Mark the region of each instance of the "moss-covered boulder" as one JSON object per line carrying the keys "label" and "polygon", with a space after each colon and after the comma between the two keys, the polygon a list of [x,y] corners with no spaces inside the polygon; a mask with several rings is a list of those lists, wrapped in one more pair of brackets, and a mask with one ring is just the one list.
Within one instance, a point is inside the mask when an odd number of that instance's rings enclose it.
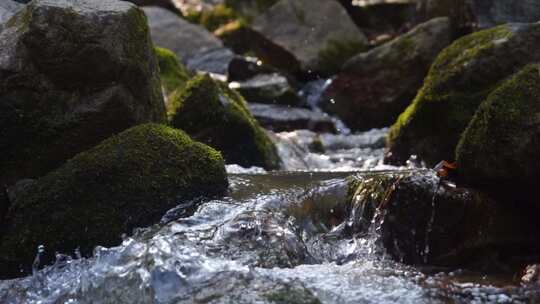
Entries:
{"label": "moss-covered boulder", "polygon": [[165,48],[155,47],[155,51],[157,56],[159,67],[162,87],[167,104],[171,95],[178,90],[182,90],[187,82],[190,78],[190,73],[183,64],[179,62],[175,54],[171,51]]}
{"label": "moss-covered boulder", "polygon": [[280,161],[273,143],[248,110],[244,99],[235,91],[228,88],[227,84],[215,81],[207,75],[200,75],[189,81],[184,91],[176,96],[168,110],[169,119],[172,126],[184,130],[195,139],[221,151],[227,163],[237,164],[245,167],[258,166],[267,169],[279,169]]}
{"label": "moss-covered boulder", "polygon": [[356,130],[365,130],[386,127],[392,124],[414,98],[424,79],[432,63],[439,53],[451,43],[451,26],[448,18],[437,18],[420,25],[403,35],[368,52],[357,55],[347,61],[341,71],[326,90],[323,96],[321,107],[328,112],[336,115],[344,121],[349,128]]}
{"label": "moss-covered boulder", "polygon": [[38,245],[43,244],[46,249],[45,263],[51,261],[56,251],[70,254],[79,246],[83,254],[89,254],[96,245],[111,246],[120,243],[122,234],[131,232],[133,228],[147,226],[158,221],[165,212],[180,202],[202,196],[222,195],[226,190],[228,184],[223,160],[220,153],[209,147],[192,140],[183,132],[166,126],[154,124],[145,124],[130,129],[108,139],[97,146],[74,157],[57,170],[39,179],[16,194],[3,226],[0,248],[0,273],[2,277],[13,275],[19,268],[27,272],[31,266]]}
{"label": "moss-covered boulder", "polygon": [[[260,33],[273,43],[292,55],[298,62],[301,70],[305,72],[333,73],[349,58],[367,48],[367,40],[364,34],[358,29],[345,10],[336,0],[319,0],[315,9],[311,0],[281,0],[272,6],[264,13],[255,18],[252,25],[253,29]],[[273,60],[279,61],[279,58]]]}
{"label": "moss-covered boulder", "polygon": [[166,117],[160,86],[157,63],[144,14],[132,3],[110,0],[101,1],[95,0],[65,1],[37,0],[30,3],[10,20],[0,35],[0,149],[0,185],[11,184],[21,178],[36,178],[59,166],[74,155],[91,147],[108,137],[137,124],[148,122],[165,122]]}
{"label": "moss-covered boulder", "polygon": [[526,65],[540,60],[540,53],[531,51],[540,47],[540,24],[509,24],[471,34],[456,41],[439,55],[432,66],[422,88],[411,105],[402,113],[391,129],[388,139],[388,153],[386,160],[391,163],[404,163],[411,154],[416,154],[431,166],[444,159],[451,161],[454,157],[454,151],[461,135],[469,123],[482,101],[503,81]]}
{"label": "moss-covered boulder", "polygon": [[486,101],[482,103],[468,127],[462,136],[456,151],[456,157],[461,176],[468,181],[478,184],[499,187],[506,185],[514,185],[518,187],[524,187],[537,186],[540,180],[540,163],[538,159],[540,152],[540,65],[528,65],[521,71],[503,83],[487,97]]}
{"label": "moss-covered boulder", "polygon": [[538,228],[535,213],[526,208],[516,200],[502,201],[482,192],[468,188],[448,186],[440,181],[433,171],[424,170],[404,172],[360,174],[351,179],[348,197],[351,228],[353,233],[368,233],[376,230],[380,235],[380,241],[385,249],[394,259],[409,264],[425,264],[458,268],[486,268],[498,271],[500,265],[526,260],[530,256],[540,252]]}

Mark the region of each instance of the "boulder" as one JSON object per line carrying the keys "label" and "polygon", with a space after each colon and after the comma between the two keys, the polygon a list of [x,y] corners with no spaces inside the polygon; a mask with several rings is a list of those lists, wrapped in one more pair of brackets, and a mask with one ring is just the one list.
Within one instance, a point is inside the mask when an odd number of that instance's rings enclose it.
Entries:
{"label": "boulder", "polygon": [[[156,124],[145,124],[130,129],[108,139],[97,146],[72,158],[65,165],[27,185],[15,195],[4,224],[0,248],[0,272],[2,277],[26,274],[30,269],[38,245],[44,245],[46,252],[41,261],[45,263],[53,261],[55,251],[69,254],[79,247],[83,255],[90,255],[95,246],[114,246],[121,242],[123,233],[130,233],[134,228],[147,226],[158,221],[166,211],[176,206],[180,202],[202,196],[223,195],[228,187],[227,177],[222,157],[218,152],[200,143],[191,140],[184,132]],[[194,204],[186,204],[186,210],[194,209]]]}
{"label": "boulder", "polygon": [[527,66],[514,76],[505,81],[493,91],[481,105],[461,138],[456,150],[456,157],[460,174],[464,179],[471,183],[499,188],[504,185],[516,192],[522,192],[529,188],[529,193],[534,192],[539,183],[540,177],[540,164],[537,159],[540,154],[540,65],[535,64]]}
{"label": "boulder", "polygon": [[165,9],[158,7],[142,7],[148,18],[148,22],[153,40],[157,46],[169,49],[174,52],[177,56],[189,69],[226,75],[228,66],[234,55],[230,50],[224,47],[220,40],[215,37],[209,32],[201,26],[190,23],[177,15]]}
{"label": "boulder", "polygon": [[431,64],[440,52],[451,43],[451,31],[449,18],[436,18],[420,25],[403,35],[368,52],[360,54],[347,61],[341,71],[325,91],[321,107],[330,113],[336,115],[343,120],[348,127],[354,130],[368,130],[374,128],[386,127],[392,124],[399,115],[410,103],[421,86]]}
{"label": "boulder", "polygon": [[24,5],[20,3],[9,0],[4,0],[4,1],[0,3],[0,32],[2,29],[4,24],[14,15],[21,9],[25,6]]}
{"label": "boulder", "polygon": [[[358,29],[345,10],[336,0],[318,0],[316,9],[313,9],[313,2],[309,0],[281,0],[270,8],[263,14],[255,18],[252,25],[254,30],[260,33],[273,43],[292,55],[299,64],[300,69],[305,72],[315,72],[330,73],[336,71],[347,59],[365,49],[367,45],[367,40],[363,33]],[[279,58],[274,60],[279,61]]]}
{"label": "boulder", "polygon": [[349,198],[351,219],[348,221],[355,224],[350,227],[352,233],[365,233],[376,231],[384,248],[394,259],[409,264],[425,264],[457,268],[472,268],[497,270],[499,264],[512,264],[523,258],[539,253],[538,238],[538,224],[530,209],[516,201],[508,202],[500,202],[485,193],[468,188],[452,187],[439,180],[434,171],[423,170],[416,171],[389,173],[377,173],[358,175],[352,179],[349,190]]}
{"label": "boulder", "polygon": [[184,65],[179,62],[175,54],[171,51],[167,49],[156,47],[155,50],[158,60],[160,75],[162,86],[163,91],[166,98],[166,104],[168,104],[172,94],[184,88],[187,82],[190,78],[190,74]]}
{"label": "boulder", "polygon": [[533,0],[522,0],[518,1],[512,0],[469,0],[471,4],[474,15],[480,28],[487,28],[506,23],[530,23],[540,21],[540,2]]}
{"label": "boulder", "polygon": [[273,143],[248,110],[246,103],[240,94],[233,90],[228,88],[227,84],[216,81],[206,75],[200,75],[190,80],[182,93],[176,96],[168,110],[169,119],[172,126],[184,130],[195,139],[207,144],[221,152],[228,164],[236,164],[245,167],[259,166],[268,170],[280,168],[280,160],[275,147]]}
{"label": "boulder", "polygon": [[271,74],[260,74],[244,81],[237,81],[229,83],[229,87],[236,90],[249,102],[287,105],[296,106],[302,105],[303,101],[292,87],[287,78],[277,73],[273,73]]}
{"label": "boulder", "polygon": [[448,17],[451,21],[454,35],[458,36],[465,34],[470,33],[475,25],[475,19],[472,12],[469,0],[420,0],[417,2],[416,13],[416,22],[423,22],[438,17]]}
{"label": "boulder", "polygon": [[260,124],[265,128],[275,132],[292,131],[301,129],[305,129],[323,133],[337,133],[336,126],[330,117],[323,113],[303,108],[290,107],[290,106],[263,104],[253,103],[249,103],[248,107],[250,111]]}
{"label": "boulder", "polygon": [[540,53],[530,51],[540,47],[540,24],[509,24],[471,34],[456,41],[439,55],[432,66],[423,86],[412,103],[399,117],[390,130],[388,141],[387,163],[401,164],[414,154],[431,166],[442,160],[454,160],[454,152],[461,135],[470,122],[478,107],[500,83],[528,64],[540,60]]}
{"label": "boulder", "polygon": [[135,125],[147,122],[165,122],[166,118],[161,91],[157,63],[144,14],[132,3],[112,0],[80,0],[76,1],[58,0],[34,0],[14,16],[0,34],[0,151],[0,185],[9,185],[22,178],[33,178],[38,177],[58,167],[69,158],[93,146],[108,137]]}

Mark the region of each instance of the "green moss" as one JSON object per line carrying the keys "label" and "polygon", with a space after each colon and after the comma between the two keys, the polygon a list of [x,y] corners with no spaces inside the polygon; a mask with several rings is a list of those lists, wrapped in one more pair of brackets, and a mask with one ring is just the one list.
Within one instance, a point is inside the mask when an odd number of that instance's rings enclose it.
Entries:
{"label": "green moss", "polygon": [[224,4],[219,4],[211,8],[213,9],[187,13],[185,17],[188,21],[201,25],[207,29],[212,32],[216,30],[222,26],[226,24],[234,21],[240,18],[233,9]]}
{"label": "green moss", "polygon": [[318,304],[322,303],[307,289],[295,288],[287,286],[285,287],[279,288],[274,291],[268,293],[263,296],[270,302],[277,304]]}
{"label": "green moss", "polygon": [[[479,64],[475,62],[479,57],[486,62],[508,59],[502,58],[493,51],[499,42],[510,38],[512,33],[505,25],[476,33],[458,40],[439,54],[431,68],[422,88],[412,103],[399,117],[391,128],[388,138],[388,145],[398,163],[403,163],[410,154],[419,154],[428,164],[433,165],[443,159],[452,160],[453,152],[461,134],[468,124],[480,104],[497,85],[514,67],[510,65],[504,69],[489,71],[497,66],[491,66],[487,63]],[[472,64],[478,75],[471,74],[466,76],[472,78],[469,82],[462,79]]]}
{"label": "green moss", "polygon": [[319,62],[318,67],[320,68],[321,72],[330,74],[339,71],[344,63],[349,59],[355,55],[367,50],[367,45],[360,41],[356,40],[332,40],[327,43],[327,47],[319,52],[318,57]]}
{"label": "green moss", "polygon": [[172,102],[172,106],[168,114],[171,124],[175,127],[185,131],[196,139],[205,143],[222,152],[227,162],[247,166],[259,166],[268,169],[278,169],[280,161],[274,145],[267,135],[250,113],[243,98],[235,91],[228,88],[226,84],[212,80],[208,75],[202,75],[194,78],[188,82],[184,91],[176,95]]}
{"label": "green moss", "polygon": [[189,71],[179,62],[175,54],[171,51],[165,48],[155,47],[155,52],[157,56],[160,72],[161,83],[164,88],[167,95],[171,94],[177,90],[182,90],[189,79],[190,75]]}
{"label": "green moss", "polygon": [[540,153],[540,133],[537,127],[540,122],[540,65],[528,65],[493,91],[481,105],[463,135],[456,149],[456,157],[460,171],[464,178],[475,183],[496,185],[506,182],[528,184],[540,178],[540,167],[537,158]]}
{"label": "green moss", "polygon": [[84,254],[89,254],[96,245],[111,246],[120,243],[122,233],[130,233],[133,228],[147,226],[158,221],[167,210],[176,206],[179,201],[192,199],[199,196],[223,195],[227,188],[227,178],[222,157],[220,153],[200,143],[192,141],[184,132],[156,124],[145,124],[130,129],[108,139],[92,149],[77,155],[57,170],[39,179],[16,198],[11,207],[4,228],[4,234],[0,247],[2,253],[1,262],[22,263],[26,269],[31,265],[37,246],[43,243],[47,250],[49,262],[55,251],[70,253],[79,246]]}

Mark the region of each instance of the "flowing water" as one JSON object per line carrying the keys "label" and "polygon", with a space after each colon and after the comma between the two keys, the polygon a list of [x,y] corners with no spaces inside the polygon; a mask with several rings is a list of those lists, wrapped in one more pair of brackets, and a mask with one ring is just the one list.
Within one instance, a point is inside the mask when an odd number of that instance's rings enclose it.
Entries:
{"label": "flowing water", "polygon": [[[76,258],[58,254],[57,262],[25,278],[0,282],[0,303],[301,303],[525,303],[532,292],[515,284],[511,278],[489,277],[463,271],[446,272],[432,269],[418,269],[392,261],[378,244],[377,228],[380,223],[374,221],[366,232],[355,231],[359,218],[345,204],[348,171],[390,169],[381,164],[381,138],[387,130],[374,130],[363,134],[351,135],[319,135],[306,131],[275,134],[280,153],[287,158],[286,169],[297,172],[268,173],[258,168],[243,169],[237,166],[229,166],[231,187],[227,198],[203,202],[192,216],[179,219],[174,209],[167,213],[159,224],[136,231],[119,246],[111,248],[96,247],[93,258]],[[310,152],[314,137],[321,142],[325,152]],[[391,168],[398,171],[406,168]]]}

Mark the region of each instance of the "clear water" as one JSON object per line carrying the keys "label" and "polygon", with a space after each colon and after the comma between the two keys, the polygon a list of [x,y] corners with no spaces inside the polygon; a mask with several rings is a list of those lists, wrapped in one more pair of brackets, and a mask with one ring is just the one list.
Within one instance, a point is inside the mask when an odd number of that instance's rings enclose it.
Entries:
{"label": "clear water", "polygon": [[[173,209],[164,216],[161,223],[137,231],[120,245],[112,248],[97,247],[93,258],[75,258],[59,255],[57,263],[25,278],[0,282],[0,303],[280,303],[525,303],[534,292],[518,285],[510,278],[489,277],[463,271],[448,272],[430,269],[421,270],[392,261],[378,244],[377,222],[372,223],[368,233],[352,231],[346,227],[356,227],[357,217],[348,217],[344,203],[350,171],[367,170],[402,170],[406,168],[389,168],[381,165],[382,147],[379,140],[387,130],[374,130],[363,134],[351,135],[319,135],[306,131],[275,134],[280,154],[288,157],[284,169],[297,172],[268,173],[259,168],[242,168],[238,166],[228,166],[231,186],[228,197],[203,203],[191,217],[177,218]],[[325,149],[324,153],[310,152],[310,144],[314,137],[318,137]]]}

